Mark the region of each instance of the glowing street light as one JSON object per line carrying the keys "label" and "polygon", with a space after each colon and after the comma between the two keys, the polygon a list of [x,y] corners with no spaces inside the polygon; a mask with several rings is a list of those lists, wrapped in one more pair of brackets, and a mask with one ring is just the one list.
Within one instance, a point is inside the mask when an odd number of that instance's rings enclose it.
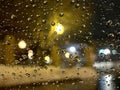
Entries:
{"label": "glowing street light", "polygon": [[114,55],[119,53],[115,50],[112,50],[112,54]]}
{"label": "glowing street light", "polygon": [[76,52],[76,48],[73,46],[72,45],[69,49],[69,51],[73,53]]}
{"label": "glowing street light", "polygon": [[64,28],[62,24],[58,23],[55,28],[55,30],[57,33],[58,34],[63,34],[64,32]]}
{"label": "glowing street light", "polygon": [[111,53],[109,49],[100,49],[99,54],[103,54],[107,55]]}
{"label": "glowing street light", "polygon": [[33,59],[33,50],[28,50],[28,57],[29,59]]}
{"label": "glowing street light", "polygon": [[106,55],[110,54],[110,50],[109,49],[105,49],[104,52],[105,56]]}
{"label": "glowing street light", "polygon": [[66,58],[69,58],[70,57],[70,53],[66,52],[65,55]]}
{"label": "glowing street light", "polygon": [[27,45],[25,41],[23,40],[21,40],[18,44],[19,48],[23,49],[26,48]]}
{"label": "glowing street light", "polygon": [[50,64],[52,61],[50,57],[48,56],[46,56],[44,57],[45,63]]}
{"label": "glowing street light", "polygon": [[100,49],[99,52],[99,54],[104,54],[104,49]]}

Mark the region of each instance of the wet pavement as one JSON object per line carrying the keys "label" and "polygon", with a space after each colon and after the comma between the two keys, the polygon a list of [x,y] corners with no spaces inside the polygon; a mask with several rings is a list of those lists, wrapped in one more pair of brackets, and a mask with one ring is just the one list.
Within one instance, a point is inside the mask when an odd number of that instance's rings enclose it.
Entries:
{"label": "wet pavement", "polygon": [[109,74],[105,75],[100,76],[100,80],[97,80],[99,81],[95,84],[90,82],[90,80],[88,84],[83,83],[85,82],[79,79],[69,80],[58,81],[52,82],[34,83],[27,85],[21,85],[13,87],[10,87],[0,88],[0,90],[120,90],[120,77],[118,76],[116,76]]}
{"label": "wet pavement", "polygon": [[83,80],[79,78],[73,79],[67,78],[62,80],[58,80],[52,81],[52,82],[48,80],[47,82],[40,82],[28,84],[20,85],[9,87],[1,87],[0,90],[120,90],[120,74],[115,72],[118,71],[119,73],[119,67],[118,69],[119,63],[105,62],[101,62],[103,63],[97,63],[94,65],[98,67],[95,67],[100,70],[98,70],[99,76],[99,77],[97,81],[98,82],[94,82],[94,80],[90,79],[85,81],[85,79],[83,82]]}

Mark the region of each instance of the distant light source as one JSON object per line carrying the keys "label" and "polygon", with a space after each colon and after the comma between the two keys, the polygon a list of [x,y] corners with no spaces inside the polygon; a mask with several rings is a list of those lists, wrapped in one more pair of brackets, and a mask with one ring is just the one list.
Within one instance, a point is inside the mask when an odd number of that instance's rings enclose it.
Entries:
{"label": "distant light source", "polygon": [[58,34],[63,34],[64,30],[64,29],[63,25],[58,23],[55,28],[55,30],[57,33]]}
{"label": "distant light source", "polygon": [[70,57],[70,53],[66,52],[65,55],[66,58],[69,58]]}
{"label": "distant light source", "polygon": [[46,56],[44,57],[45,63],[50,64],[52,61],[50,57],[48,56]]}
{"label": "distant light source", "polygon": [[76,52],[76,48],[73,46],[72,45],[69,49],[69,51],[73,53]]}
{"label": "distant light source", "polygon": [[21,40],[18,44],[19,48],[23,49],[26,48],[27,45],[25,41],[23,40]]}
{"label": "distant light source", "polygon": [[33,59],[33,50],[28,50],[28,57],[29,59]]}
{"label": "distant light source", "polygon": [[110,50],[109,49],[105,49],[104,52],[105,56],[106,55],[110,54]]}
{"label": "distant light source", "polygon": [[111,53],[109,49],[100,49],[99,54],[103,54],[107,55]]}
{"label": "distant light source", "polygon": [[104,49],[100,49],[99,52],[99,54],[104,54]]}
{"label": "distant light source", "polygon": [[112,50],[112,54],[114,55],[119,53],[115,50]]}

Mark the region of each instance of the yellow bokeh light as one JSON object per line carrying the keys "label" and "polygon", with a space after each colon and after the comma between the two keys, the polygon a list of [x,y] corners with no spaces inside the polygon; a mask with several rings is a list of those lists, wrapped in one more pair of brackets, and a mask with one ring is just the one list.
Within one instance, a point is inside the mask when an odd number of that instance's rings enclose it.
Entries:
{"label": "yellow bokeh light", "polygon": [[64,32],[64,28],[62,24],[58,23],[55,28],[55,30],[57,33],[58,34],[63,34]]}
{"label": "yellow bokeh light", "polygon": [[66,52],[65,55],[66,58],[69,58],[70,54],[71,53]]}
{"label": "yellow bokeh light", "polygon": [[48,56],[46,56],[44,57],[45,63],[50,64],[52,62],[50,57]]}
{"label": "yellow bokeh light", "polygon": [[19,48],[23,49],[26,48],[27,45],[25,41],[23,40],[21,40],[18,44]]}
{"label": "yellow bokeh light", "polygon": [[44,58],[46,61],[50,60],[50,57],[49,56],[45,56]]}

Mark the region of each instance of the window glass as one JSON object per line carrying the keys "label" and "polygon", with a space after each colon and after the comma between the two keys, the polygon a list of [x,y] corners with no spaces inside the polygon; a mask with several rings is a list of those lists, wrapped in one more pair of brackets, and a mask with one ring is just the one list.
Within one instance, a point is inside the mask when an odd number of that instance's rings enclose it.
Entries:
{"label": "window glass", "polygon": [[119,90],[120,86],[120,24],[120,0],[0,0],[0,70],[0,90]]}

